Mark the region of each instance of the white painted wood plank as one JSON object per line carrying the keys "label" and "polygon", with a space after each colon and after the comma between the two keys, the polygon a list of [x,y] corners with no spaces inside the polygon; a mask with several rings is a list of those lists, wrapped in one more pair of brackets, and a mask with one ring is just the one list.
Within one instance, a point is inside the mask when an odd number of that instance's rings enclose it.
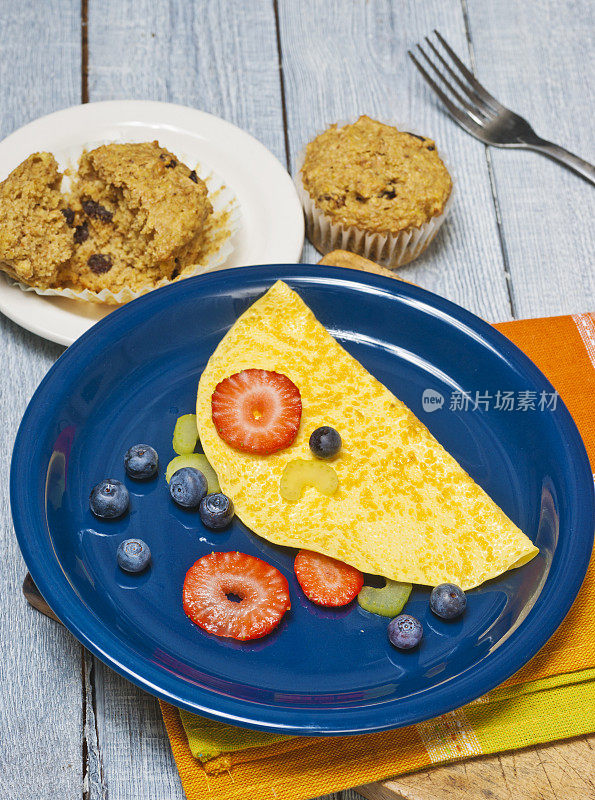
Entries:
{"label": "white painted wood plank", "polygon": [[[95,660],[96,717],[98,728],[104,780],[109,800],[135,800],[140,797],[152,800],[183,800],[184,795],[163,722],[157,700],[130,683],[99,661]],[[103,800],[100,793],[91,794],[91,800]]]}
{"label": "white painted wood plank", "polygon": [[[89,3],[89,100],[94,101],[108,99],[153,99],[190,105],[222,117],[254,134],[286,164],[275,20],[272,3],[266,0],[246,4],[241,1],[196,3],[143,0],[110,0],[101,4]],[[96,718],[104,784],[111,800],[133,800],[146,797],[152,800],[180,800],[184,797],[156,700],[138,689],[96,660],[95,671]],[[91,793],[91,800],[100,800],[102,788],[100,783]]]}
{"label": "white painted wood plank", "polygon": [[[81,798],[82,788],[82,733],[81,646],[60,625],[27,606],[20,590],[26,570],[13,532],[8,499],[10,459],[14,437],[26,404],[42,377],[63,349],[22,330],[0,314],[1,365],[0,376],[0,583],[2,590],[0,614],[0,800],[27,798],[45,800]],[[0,133],[2,137],[35,117],[80,102],[80,9],[77,0],[52,0],[45,3],[1,1],[0,6],[0,98],[1,102]]]}
{"label": "white painted wood plank", "polygon": [[89,100],[94,101],[112,99],[151,99],[188,105],[217,115],[243,128],[263,142],[285,164],[285,153],[278,62],[273,10],[270,0],[254,0],[248,4],[239,0],[188,2],[184,0],[106,0],[101,3],[89,3]]}
{"label": "white painted wood plank", "polygon": [[[491,4],[480,0],[466,0],[471,38],[479,80],[503,103],[527,118],[539,134],[594,162],[593,111],[595,96],[593,66],[595,7],[590,0],[536,0],[526,3],[506,0]],[[519,317],[542,316],[592,310],[595,305],[595,241],[592,222],[595,212],[595,191],[589,183],[541,155],[525,151],[490,148],[517,313]]]}
{"label": "white painted wood plank", "polygon": [[296,155],[315,134],[337,120],[353,119],[363,113],[433,137],[447,160],[454,176],[456,197],[450,218],[433,244],[421,258],[400,272],[403,277],[461,304],[487,319],[495,321],[510,318],[511,313],[485,155],[478,144],[451,122],[437,105],[407,56],[407,50],[435,27],[443,31],[456,48],[464,52],[467,46],[461,4],[452,0],[433,0],[423,3],[411,0],[396,3],[389,0],[356,0],[348,4],[337,0],[305,0],[299,4],[286,0],[279,0],[281,42],[292,168]]}

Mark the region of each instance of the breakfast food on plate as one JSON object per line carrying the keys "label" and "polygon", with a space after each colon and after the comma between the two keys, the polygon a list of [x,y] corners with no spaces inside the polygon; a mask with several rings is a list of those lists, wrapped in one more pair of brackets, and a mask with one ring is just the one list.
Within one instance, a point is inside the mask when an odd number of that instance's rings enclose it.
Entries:
{"label": "breakfast food on plate", "polygon": [[206,184],[196,172],[156,142],[114,143],[102,145],[82,155],[74,176],[68,193],[60,191],[63,177],[52,153],[35,153],[16,168],[0,186],[0,268],[24,284],[42,290],[68,291],[70,296],[113,302],[121,302],[166,282],[193,274],[199,265],[207,263],[228,236],[228,211],[214,213]]}
{"label": "breakfast food on plate", "polygon": [[462,615],[466,607],[467,602],[466,595],[459,586],[451,583],[444,583],[433,588],[430,597],[430,607],[434,614],[442,619],[449,620],[455,619]]}
{"label": "breakfast food on plate", "polygon": [[173,450],[179,455],[186,455],[194,453],[198,438],[196,418],[196,414],[187,414],[179,417],[176,422],[174,429],[172,444]]}
{"label": "breakfast food on plate", "polygon": [[420,642],[423,637],[423,627],[420,621],[416,618],[407,614],[402,614],[392,619],[388,626],[388,637],[391,644],[400,650],[409,650],[415,648]]}
{"label": "breakfast food on plate", "polygon": [[209,493],[219,492],[220,488],[216,474],[209,462],[204,454],[195,453],[177,456],[167,465],[165,476],[167,483],[169,483],[173,475],[180,469],[184,467],[193,467],[202,472],[207,480]]}
{"label": "breakfast food on plate", "polygon": [[338,488],[339,483],[337,475],[332,466],[312,460],[298,458],[287,462],[280,479],[279,490],[281,497],[290,502],[297,502],[301,497],[303,492],[307,486],[313,487],[318,491],[328,496],[332,496]]}
{"label": "breakfast food on plate", "polygon": [[308,599],[319,605],[331,607],[340,607],[346,605],[356,598],[363,586],[364,578],[360,571],[345,563],[316,552],[301,549],[294,560],[294,571],[301,588]]}
{"label": "breakfast food on plate", "polygon": [[117,550],[117,561],[119,566],[123,571],[131,573],[138,573],[144,571],[151,561],[151,552],[149,547],[142,539],[127,539],[120,543]]}
{"label": "breakfast food on plate", "polygon": [[364,586],[359,593],[357,599],[361,608],[371,613],[392,618],[400,613],[408,600],[412,589],[412,585],[408,583],[403,583],[387,579],[384,587],[378,587]]}
{"label": "breakfast food on plate", "polygon": [[70,215],[64,213],[64,198],[60,191],[61,178],[55,158],[49,153],[35,153],[17,167],[0,186],[0,268],[17,280],[29,284],[33,282],[44,288],[51,285],[56,281],[60,270],[70,258],[73,252],[72,231],[69,226]]}
{"label": "breakfast food on plate", "polygon": [[103,480],[92,489],[89,500],[90,509],[97,518],[106,520],[111,519],[116,519],[124,515],[127,511],[129,507],[129,492],[122,482],[116,479],[109,478]]}
{"label": "breakfast food on plate", "polygon": [[310,436],[309,445],[312,452],[316,457],[326,459],[334,457],[340,450],[342,443],[341,436],[334,428],[325,425],[314,430]]}
{"label": "breakfast food on plate", "polygon": [[206,478],[202,472],[196,468],[187,466],[177,470],[173,475],[169,483],[170,496],[178,506],[187,509],[198,509],[203,498],[207,495],[208,487],[208,483]]}
{"label": "breakfast food on plate", "polygon": [[[416,617],[402,613],[415,583],[432,587],[429,608],[440,620],[457,620],[468,606],[465,591],[531,560],[539,550],[445,450],[411,411],[332,338],[300,297],[280,280],[243,313],[217,346],[200,378],[195,413],[177,418],[171,443],[176,454],[164,473],[173,502],[196,516],[197,530],[224,531],[236,516],[250,529],[242,535],[255,534],[275,544],[296,549],[292,578],[310,603],[332,609],[352,604],[355,610],[390,618],[386,631],[389,643],[402,652],[416,648],[423,638],[423,626]],[[289,582],[279,570],[259,558],[237,551],[204,553],[187,571],[182,588],[182,610],[196,625],[212,635],[245,641],[266,636],[276,628],[291,604]],[[105,479],[91,491],[90,510],[101,520],[117,519],[129,508],[127,488],[117,479]],[[130,446],[123,461],[128,477],[144,481],[158,473],[158,454],[149,444]],[[149,546],[141,539],[127,539],[117,547],[119,568],[131,573],[145,570],[151,559]],[[197,548],[210,545],[204,535],[197,537]],[[371,576],[380,576],[384,584],[370,586]],[[193,452],[200,444],[205,453]]]}
{"label": "breakfast food on plate", "polygon": [[124,457],[125,470],[128,476],[136,480],[148,480],[156,476],[158,471],[158,454],[150,445],[142,444],[131,446]]}
{"label": "breakfast food on plate", "polygon": [[[217,473],[221,489],[234,503],[236,514],[255,534],[276,544],[316,551],[366,572],[401,582],[434,586],[448,581],[468,590],[532,559],[539,550],[456,462],[411,411],[334,340],[296,293],[280,280],[240,317],[218,345],[199,380],[196,414],[200,441],[206,457]],[[330,495],[307,485],[297,501],[286,501],[281,492],[281,480],[288,463],[297,459],[316,461],[309,447],[310,434],[324,424],[339,432],[343,446],[331,462],[315,461],[332,467],[338,477],[337,489]],[[286,376],[286,381],[256,382],[263,390],[264,414],[259,407],[250,381],[236,377],[244,372]],[[295,392],[275,391],[280,386],[294,385],[300,396],[301,412],[296,435]],[[226,386],[233,375],[232,391],[223,395],[229,400],[223,405],[219,387]],[[292,418],[291,435],[287,432],[287,417]]]}
{"label": "breakfast food on plate", "polygon": [[315,247],[323,253],[339,248],[351,250],[389,267],[400,266],[418,256],[432,240],[442,221],[452,188],[452,180],[431,139],[404,131],[362,115],[356,122],[340,126],[332,125],[307,145],[303,162],[296,182],[305,211],[308,235]]}
{"label": "breakfast food on plate", "polygon": [[226,377],[215,386],[211,398],[212,420],[220,437],[231,446],[247,453],[266,455],[288,447],[296,437],[300,423],[302,411],[300,392],[287,376],[270,370],[258,369],[244,369],[237,373]]}
{"label": "breakfast food on plate", "polygon": [[275,568],[256,557],[238,552],[212,552],[196,561],[187,572],[183,587],[183,606],[185,612],[195,624],[212,634],[223,637],[229,637],[239,640],[248,640],[263,637],[269,633],[278,625],[286,611],[290,608],[290,597],[287,579]]}
{"label": "breakfast food on plate", "polygon": [[227,527],[231,522],[234,516],[234,508],[232,500],[221,492],[207,494],[200,503],[199,510],[199,515],[204,526],[213,530],[221,530]]}

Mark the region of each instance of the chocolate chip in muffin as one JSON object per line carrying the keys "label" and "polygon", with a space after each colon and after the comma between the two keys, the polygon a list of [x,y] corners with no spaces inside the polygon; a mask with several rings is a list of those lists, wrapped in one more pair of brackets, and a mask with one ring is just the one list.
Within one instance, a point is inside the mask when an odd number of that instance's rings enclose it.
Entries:
{"label": "chocolate chip in muffin", "polygon": [[192,170],[188,176],[193,182],[198,183],[198,178],[197,174],[195,170]]}
{"label": "chocolate chip in muffin", "polygon": [[112,267],[112,261],[110,256],[106,254],[93,254],[88,259],[87,263],[91,271],[97,274],[102,274],[108,272]]}
{"label": "chocolate chip in muffin", "polygon": [[[174,168],[177,166],[177,162],[173,158],[169,160],[169,162],[164,166],[167,168]],[[166,153],[161,153],[159,156],[160,160],[161,160],[165,161],[170,157],[165,154]]]}
{"label": "chocolate chip in muffin", "polygon": [[425,137],[421,136],[422,135],[415,134],[411,132],[404,132],[408,135],[418,139],[422,141],[425,141]]}
{"label": "chocolate chip in muffin", "polygon": [[366,198],[361,195],[356,193],[355,196],[355,200],[358,202],[362,203],[366,202]]}
{"label": "chocolate chip in muffin", "polygon": [[428,145],[426,149],[429,151],[433,151],[435,150],[435,146],[431,145]]}
{"label": "chocolate chip in muffin", "polygon": [[178,277],[180,273],[181,269],[180,268],[179,259],[175,257],[174,261],[176,266],[172,272],[171,278],[173,279]]}
{"label": "chocolate chip in muffin", "polygon": [[76,244],[81,244],[86,241],[89,237],[88,224],[86,220],[80,225],[75,227],[73,238]]}
{"label": "chocolate chip in muffin", "polygon": [[394,199],[396,197],[396,193],[394,189],[390,188],[386,188],[381,192],[379,196],[390,200]]}
{"label": "chocolate chip in muffin", "polygon": [[67,207],[60,210],[63,215],[67,225],[70,227],[72,227],[74,223],[75,215],[74,211],[70,208]]}
{"label": "chocolate chip in muffin", "polygon": [[104,222],[111,222],[113,217],[113,213],[94,200],[89,199],[87,200],[83,200],[81,204],[84,211],[88,216],[99,219]]}

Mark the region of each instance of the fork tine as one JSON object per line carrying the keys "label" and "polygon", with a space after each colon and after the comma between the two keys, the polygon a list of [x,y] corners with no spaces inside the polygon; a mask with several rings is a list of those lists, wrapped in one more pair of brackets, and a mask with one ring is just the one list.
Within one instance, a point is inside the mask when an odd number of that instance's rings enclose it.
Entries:
{"label": "fork tine", "polygon": [[407,51],[409,56],[425,80],[440,98],[456,121],[468,132],[475,136],[479,136],[482,131],[482,127],[473,120],[466,111],[464,111],[454,104],[451,100],[442,90],[431,77],[419,62],[411,51]]}
{"label": "fork tine", "polygon": [[506,110],[504,106],[485,89],[460,59],[454,51],[442,36],[438,30],[434,29],[434,33],[461,73],[470,83],[482,99],[492,105],[496,111]]}
{"label": "fork tine", "polygon": [[[438,59],[444,68],[469,99],[476,103],[478,109],[487,117],[493,116],[496,112],[478,93],[461,79],[448,63],[432,42],[428,37],[424,37],[427,44]],[[430,62],[426,55],[426,60]]]}
{"label": "fork tine", "polygon": [[485,111],[471,104],[457,92],[457,91],[432,61],[420,45],[418,43],[417,48],[425,60],[449,91],[452,96],[466,109],[471,117],[479,124],[483,123],[483,117],[487,117]]}

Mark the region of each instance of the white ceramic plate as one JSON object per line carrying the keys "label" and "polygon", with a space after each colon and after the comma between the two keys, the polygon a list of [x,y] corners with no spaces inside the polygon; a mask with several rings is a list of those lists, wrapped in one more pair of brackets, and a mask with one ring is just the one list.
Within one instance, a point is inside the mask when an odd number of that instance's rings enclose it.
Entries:
{"label": "white ceramic plate", "polygon": [[[191,158],[223,179],[235,195],[240,207],[240,227],[233,240],[233,251],[223,266],[230,267],[274,263],[295,263],[300,259],[304,238],[303,212],[291,178],[276,157],[255,138],[230,123],[204,112],[178,105],[146,101],[112,101],[75,106],[40,118],[19,129],[0,143],[0,181],[32,152],[47,150],[58,155],[97,141],[151,141],[155,139],[173,152]],[[43,337],[68,346],[96,322],[115,308],[55,297],[46,297],[23,291],[3,275],[0,279],[0,311],[21,326]]]}

